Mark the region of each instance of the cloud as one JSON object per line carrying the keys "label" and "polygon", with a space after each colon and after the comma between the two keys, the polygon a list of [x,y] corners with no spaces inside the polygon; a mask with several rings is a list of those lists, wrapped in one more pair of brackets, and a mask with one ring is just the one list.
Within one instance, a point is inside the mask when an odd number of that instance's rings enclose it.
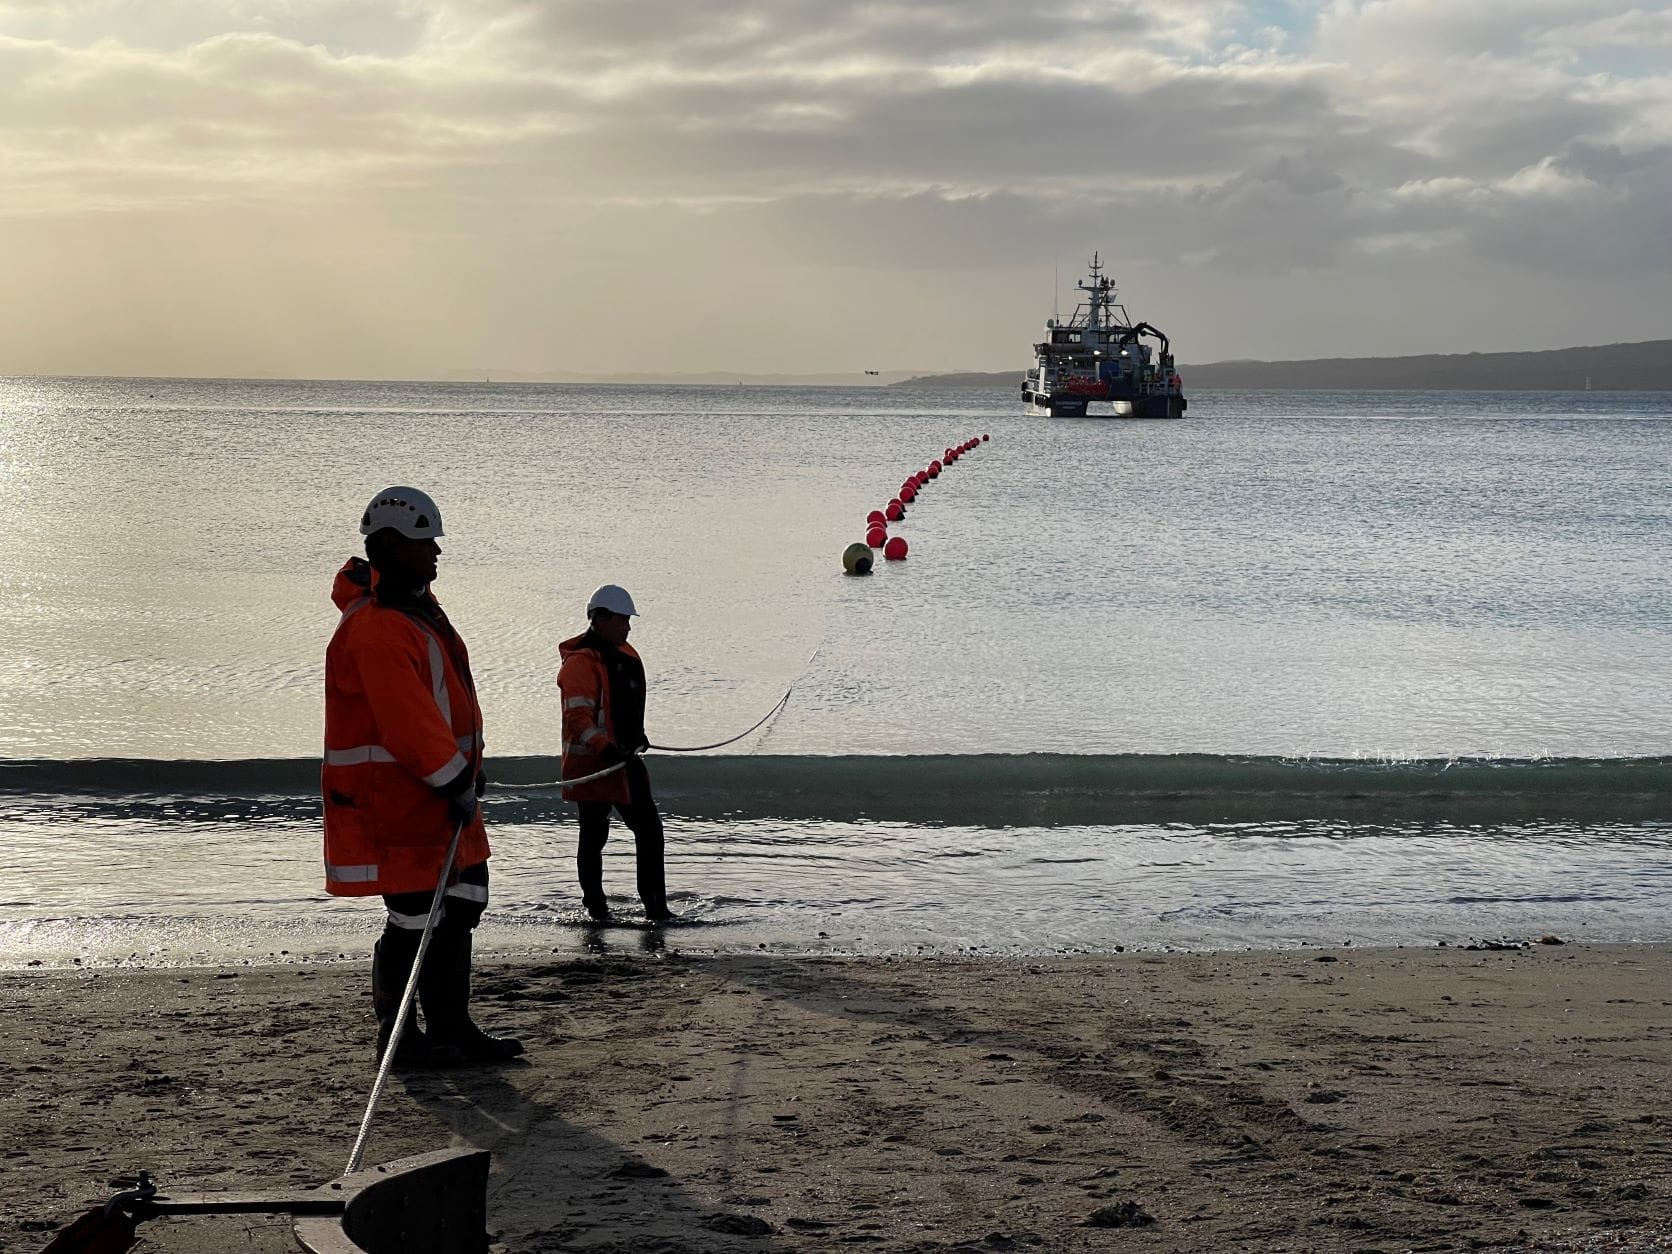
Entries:
{"label": "cloud", "polygon": [[89,215],[158,215],[289,223],[279,235],[343,268],[360,264],[334,245],[343,220],[427,255],[585,247],[591,257],[631,258],[647,241],[690,250],[694,271],[815,264],[876,272],[1032,268],[1100,245],[1177,276],[1379,275],[1395,264],[1437,274],[1513,266],[1575,281],[1672,272],[1666,217],[1672,137],[1672,68],[1642,51],[1672,46],[1672,10],[1620,0],[1336,0],[1314,9],[1201,0],[774,0],[547,0],[347,0],[0,3],[0,217],[95,228]]}

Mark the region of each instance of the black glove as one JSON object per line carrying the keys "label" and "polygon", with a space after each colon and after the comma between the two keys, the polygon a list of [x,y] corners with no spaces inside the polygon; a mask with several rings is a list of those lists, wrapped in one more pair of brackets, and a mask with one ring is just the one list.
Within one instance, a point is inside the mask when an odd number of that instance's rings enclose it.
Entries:
{"label": "black glove", "polygon": [[475,776],[468,765],[447,781],[434,790],[447,801],[450,820],[456,824],[470,821],[477,809],[477,795],[474,789]]}

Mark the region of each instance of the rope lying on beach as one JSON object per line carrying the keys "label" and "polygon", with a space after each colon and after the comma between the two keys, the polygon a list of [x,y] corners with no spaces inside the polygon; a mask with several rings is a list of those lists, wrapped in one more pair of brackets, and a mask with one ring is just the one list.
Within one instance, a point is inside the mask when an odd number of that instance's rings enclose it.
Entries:
{"label": "rope lying on beach", "polygon": [[403,994],[393,1029],[382,1059],[344,1174],[352,1174],[360,1168],[372,1122],[393,1065],[402,1034],[415,999],[421,970],[435,926],[442,913],[444,900],[457,851],[468,817],[457,823],[433,896],[429,913]]}

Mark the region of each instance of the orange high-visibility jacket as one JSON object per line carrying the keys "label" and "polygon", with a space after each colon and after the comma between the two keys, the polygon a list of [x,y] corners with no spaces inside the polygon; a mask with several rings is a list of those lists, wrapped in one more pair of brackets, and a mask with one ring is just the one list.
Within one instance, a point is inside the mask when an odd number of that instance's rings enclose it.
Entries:
{"label": "orange high-visibility jacket", "polygon": [[[610,686],[605,662],[594,649],[584,646],[585,632],[559,644],[562,661],[558,679],[562,700],[562,778],[575,778],[601,770],[608,764],[599,754],[612,737]],[[619,771],[595,781],[562,791],[564,799],[574,801],[600,801],[624,805],[630,801],[630,786],[626,771]],[[637,652],[625,643],[619,646],[621,652],[637,660]]]}
{"label": "orange high-visibility jacket", "polygon": [[[365,560],[352,557],[337,575],[332,596],[343,613],[326,653],[325,749],[322,777],[326,887],[330,894],[351,896],[426,891],[435,887],[454,829],[447,800],[434,790],[468,768],[473,782],[483,760],[482,720],[463,643],[437,610],[435,620],[381,604],[372,597],[373,573]],[[453,867],[462,868],[486,861],[490,853],[480,809],[463,831]]]}

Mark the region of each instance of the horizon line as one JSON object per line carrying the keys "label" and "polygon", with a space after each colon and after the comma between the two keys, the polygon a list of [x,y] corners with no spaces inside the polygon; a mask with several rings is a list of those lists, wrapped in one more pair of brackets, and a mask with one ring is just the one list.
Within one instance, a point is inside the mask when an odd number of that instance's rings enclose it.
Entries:
{"label": "horizon line", "polygon": [[[492,371],[449,370],[439,374],[404,376],[376,375],[310,375],[273,373],[223,374],[136,374],[92,371],[58,372],[32,371],[0,372],[0,380],[30,379],[225,382],[416,383],[460,385],[625,386],[648,383],[691,386],[794,386],[807,380],[853,376],[857,383],[828,385],[879,387],[915,379],[960,375],[1009,374],[1010,370],[954,369],[837,370],[759,373],[706,370],[656,372],[597,372],[507,370],[496,380]],[[1448,353],[1415,353],[1384,356],[1341,356],[1278,359],[1240,358],[1180,363],[1180,370],[1227,366],[1292,365],[1334,362],[1391,362],[1421,358],[1452,358],[1538,355],[1609,348],[1640,347],[1663,344],[1672,348],[1672,337],[1537,349],[1482,350]],[[1024,364],[1013,371],[1019,375],[1027,369]]]}

